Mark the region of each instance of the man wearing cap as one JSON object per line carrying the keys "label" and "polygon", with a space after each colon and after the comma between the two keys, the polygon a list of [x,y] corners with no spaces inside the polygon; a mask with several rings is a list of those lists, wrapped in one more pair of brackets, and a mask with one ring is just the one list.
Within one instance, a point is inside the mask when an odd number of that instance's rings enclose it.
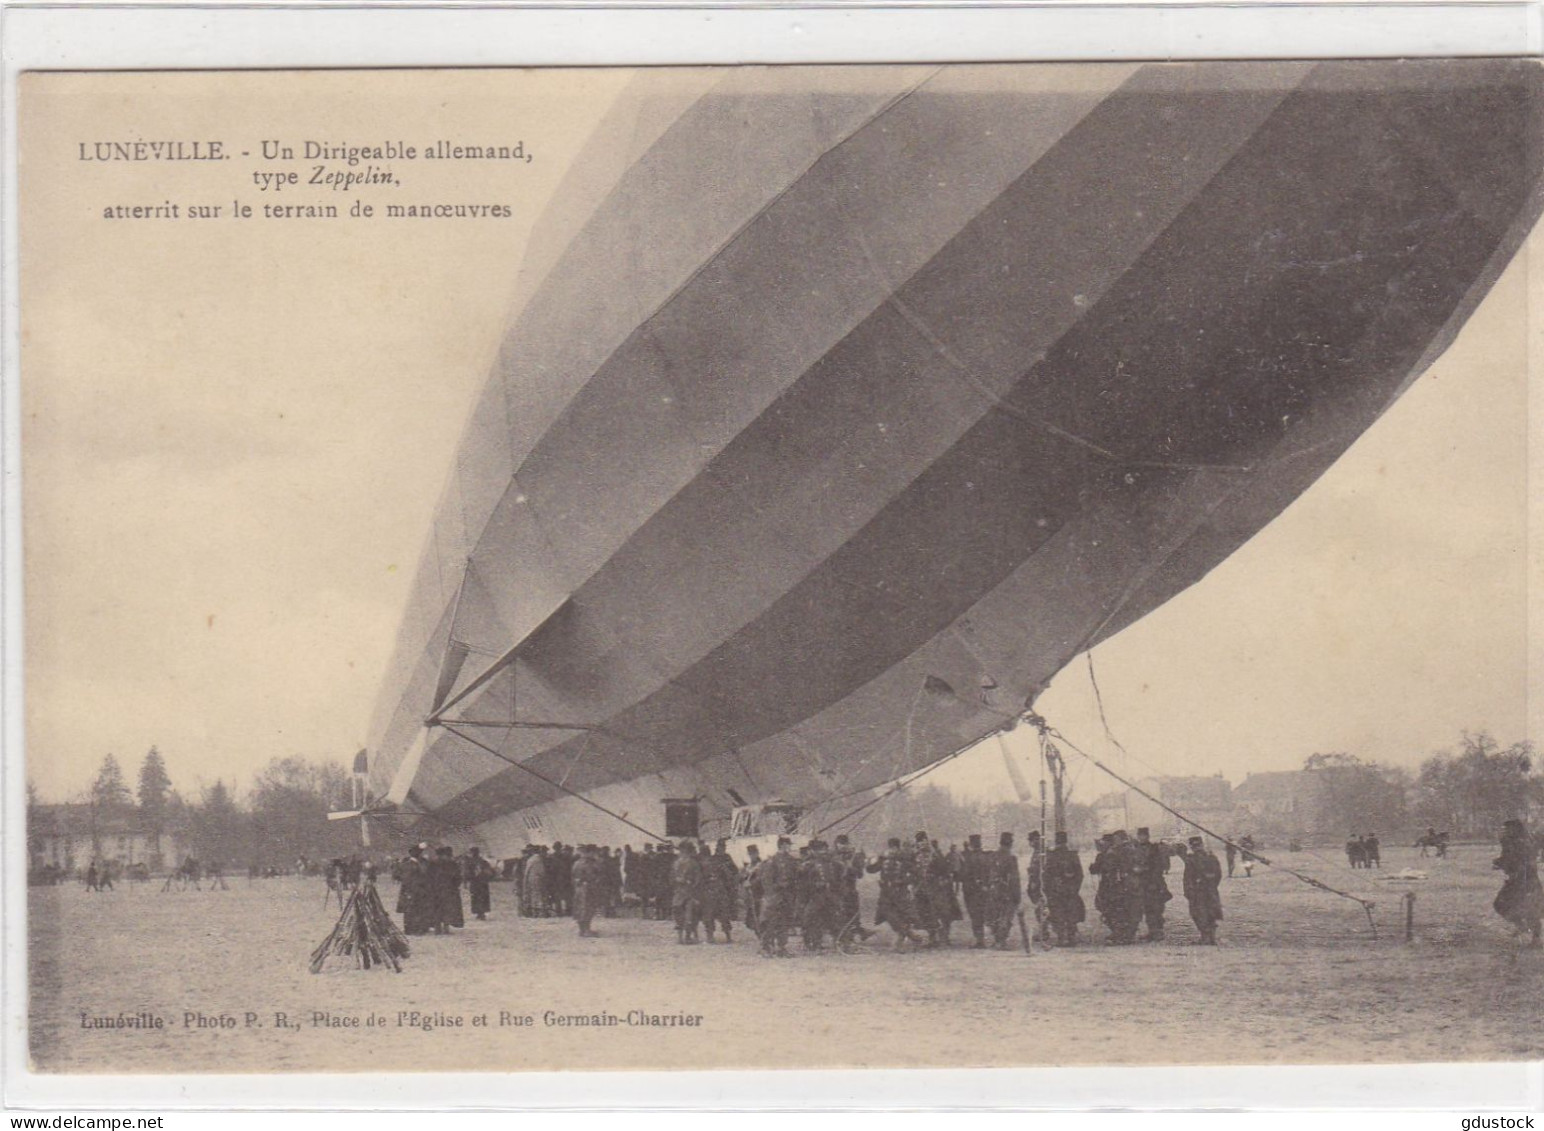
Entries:
{"label": "man wearing cap", "polygon": [[1067,832],[1055,832],[1055,846],[1044,855],[1044,889],[1050,926],[1056,938],[1056,945],[1063,947],[1074,946],[1077,942],[1078,926],[1086,918],[1086,909],[1080,893],[1084,872],[1078,853],[1069,846]]}
{"label": "man wearing cap", "polygon": [[926,839],[917,843],[915,851],[915,875],[914,900],[917,922],[927,933],[930,947],[948,946],[952,923],[958,916],[953,896],[951,875],[947,861],[936,845]]}
{"label": "man wearing cap", "polygon": [[839,883],[837,891],[838,911],[837,945],[848,946],[854,937],[866,940],[872,933],[862,925],[857,883],[864,873],[866,865],[864,854],[850,845],[849,837],[845,833],[835,837],[833,857],[840,870]]}
{"label": "man wearing cap", "polygon": [[1137,899],[1134,911],[1133,931],[1146,919],[1147,932],[1142,941],[1156,942],[1164,938],[1165,904],[1173,898],[1164,877],[1169,867],[1169,851],[1166,844],[1152,842],[1149,828],[1138,828],[1133,855],[1133,873]]}
{"label": "man wearing cap", "polygon": [[866,867],[869,873],[878,873],[880,886],[878,907],[875,918],[876,926],[887,922],[895,933],[897,950],[906,942],[916,945],[922,941],[911,930],[916,915],[912,889],[916,880],[915,857],[912,851],[902,848],[899,838],[889,838],[887,852]]}
{"label": "man wearing cap", "polygon": [[799,864],[791,854],[792,842],[788,836],[778,836],[776,854],[760,865],[755,874],[761,889],[760,928],[761,953],[765,957],[790,957],[787,947],[788,937],[794,921],[793,916],[799,878]]}
{"label": "man wearing cap", "polygon": [[715,928],[721,926],[727,943],[732,941],[732,929],[738,885],[738,870],[727,852],[727,841],[719,838],[712,855],[703,854],[704,878],[702,918],[709,944],[716,942]]}
{"label": "man wearing cap", "polygon": [[999,849],[990,855],[988,869],[988,918],[993,937],[993,944],[996,949],[1007,949],[1013,922],[1021,900],[1021,879],[1017,858],[1013,851],[1014,838],[1012,832],[1002,832],[999,839]]}
{"label": "man wearing cap", "polygon": [[838,920],[841,867],[831,855],[825,841],[818,839],[810,841],[808,855],[801,864],[801,886],[803,893],[800,924],[804,950],[816,953],[823,950],[825,937],[828,933],[835,938],[842,928]]}
{"label": "man wearing cap", "polygon": [[751,844],[746,847],[746,862],[740,870],[739,881],[744,907],[744,924],[753,935],[760,936],[760,912],[762,900],[762,888],[758,873],[762,863],[757,845]]}
{"label": "man wearing cap", "polygon": [[1025,895],[1034,909],[1036,925],[1035,941],[1050,942],[1050,932],[1047,907],[1043,883],[1044,863],[1044,853],[1041,835],[1038,830],[1031,830],[1027,836],[1030,854],[1026,867]]}
{"label": "man wearing cap", "polygon": [[1118,830],[1106,836],[1106,845],[1090,868],[1090,872],[1101,877],[1095,902],[1109,931],[1108,945],[1128,945],[1134,942],[1141,911],[1141,893],[1134,881],[1135,846],[1124,830]]}
{"label": "man wearing cap", "polygon": [[973,945],[975,949],[985,948],[985,933],[988,911],[988,857],[982,850],[980,834],[970,834],[960,862],[959,876],[966,912],[969,918],[974,941]]}
{"label": "man wearing cap", "polygon": [[1192,919],[1200,933],[1199,945],[1217,945],[1216,929],[1223,916],[1220,894],[1222,867],[1215,855],[1207,849],[1202,836],[1191,836],[1188,841],[1188,851],[1182,851],[1184,863],[1183,890]]}
{"label": "man wearing cap", "polygon": [[683,840],[680,845],[680,852],[672,867],[672,895],[671,902],[679,944],[695,944],[699,942],[698,925],[701,916],[704,881],[704,870],[691,840]]}
{"label": "man wearing cap", "polygon": [[574,862],[571,873],[573,888],[573,916],[577,923],[580,937],[598,937],[598,933],[592,929],[593,918],[604,902],[604,889],[606,881],[605,866],[599,857],[596,846],[588,844],[580,846],[578,858]]}

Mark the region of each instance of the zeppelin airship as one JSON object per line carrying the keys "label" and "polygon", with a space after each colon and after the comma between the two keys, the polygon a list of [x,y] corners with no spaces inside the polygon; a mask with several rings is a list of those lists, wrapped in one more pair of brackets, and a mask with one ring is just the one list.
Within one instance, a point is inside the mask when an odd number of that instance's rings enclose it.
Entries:
{"label": "zeppelin airship", "polygon": [[1010,725],[1070,660],[1195,584],[1305,491],[1447,346],[1521,244],[1540,213],[1540,68],[1529,60],[708,69],[641,71],[581,149],[512,277],[519,293],[488,381],[468,421],[425,551],[371,728],[371,790],[385,804],[504,855],[531,841],[619,843],[663,834],[662,799],[692,799],[709,825],[743,804],[815,806],[899,779]]}

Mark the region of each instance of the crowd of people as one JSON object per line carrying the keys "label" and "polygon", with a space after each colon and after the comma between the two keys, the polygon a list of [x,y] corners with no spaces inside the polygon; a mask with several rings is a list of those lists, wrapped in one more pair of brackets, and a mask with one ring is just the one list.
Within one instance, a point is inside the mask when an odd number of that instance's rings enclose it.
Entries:
{"label": "crowd of people", "polygon": [[[490,882],[498,874],[514,883],[516,908],[523,918],[571,917],[584,937],[596,936],[594,921],[634,907],[643,918],[672,921],[678,944],[732,942],[735,926],[743,924],[766,957],[790,957],[789,941],[796,933],[805,952],[846,949],[888,926],[897,950],[949,947],[955,923],[967,924],[975,949],[1009,949],[1017,925],[1022,945],[1077,946],[1088,912],[1082,895],[1086,877],[1095,880],[1092,905],[1104,928],[1106,945],[1121,946],[1165,940],[1171,876],[1177,874],[1198,945],[1215,945],[1223,913],[1220,889],[1224,868],[1200,835],[1169,844],[1140,827],[1133,838],[1122,829],[1099,837],[1087,868],[1062,831],[1048,847],[1031,831],[1022,867],[1012,833],[1002,833],[995,851],[984,850],[979,834],[945,851],[924,831],[908,844],[892,837],[884,851],[871,860],[842,834],[829,843],[817,837],[795,851],[792,837],[782,836],[766,858],[751,844],[742,863],[731,857],[723,839],[712,846],[692,838],[642,847],[532,845],[497,869],[475,847],[458,857],[451,847],[415,846],[392,872],[401,883],[398,905],[407,934],[446,933],[465,924],[461,888],[466,887],[472,915],[481,920],[491,911]],[[1538,873],[1539,847],[1519,821],[1508,821],[1495,867],[1508,876],[1494,908],[1538,944],[1544,900]],[[870,874],[879,880],[873,928],[863,924],[857,885]],[[1226,842],[1230,877],[1236,853],[1249,868],[1257,860],[1252,839]],[[1363,859],[1378,863],[1376,836],[1359,838]]]}
{"label": "crowd of people", "polygon": [[443,845],[431,851],[429,844],[421,843],[409,849],[408,856],[393,867],[393,874],[400,884],[396,909],[403,917],[403,930],[407,935],[448,934],[454,928],[464,928],[466,909],[461,890],[465,885],[470,901],[470,913],[480,920],[485,919],[491,909],[491,882],[496,874],[493,867],[475,846],[458,858],[453,848]]}

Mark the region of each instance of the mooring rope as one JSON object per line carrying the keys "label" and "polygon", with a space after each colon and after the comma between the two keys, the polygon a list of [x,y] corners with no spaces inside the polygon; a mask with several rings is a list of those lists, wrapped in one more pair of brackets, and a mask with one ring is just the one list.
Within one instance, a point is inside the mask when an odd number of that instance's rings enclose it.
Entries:
{"label": "mooring rope", "polygon": [[1375,938],[1378,934],[1373,914],[1376,903],[1332,886],[1316,878],[1268,858],[1255,849],[1242,846],[1189,817],[1109,768],[1098,759],[1073,743],[1039,716],[1031,714],[1027,720],[1045,734],[1059,741],[1086,759],[1109,776],[1188,825],[1226,845],[1231,846],[1248,858],[1292,876],[1310,887],[1356,903],[1364,909]]}

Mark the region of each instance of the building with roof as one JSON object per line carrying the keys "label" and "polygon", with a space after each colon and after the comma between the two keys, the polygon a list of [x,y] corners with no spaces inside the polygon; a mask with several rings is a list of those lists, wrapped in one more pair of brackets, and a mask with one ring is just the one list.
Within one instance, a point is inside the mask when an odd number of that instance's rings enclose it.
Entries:
{"label": "building with roof", "polygon": [[34,870],[51,865],[69,874],[88,866],[93,860],[116,864],[124,869],[141,864],[152,872],[170,866],[181,858],[182,839],[171,827],[156,831],[137,809],[109,812],[89,804],[42,804],[30,809],[28,835],[30,867]]}

